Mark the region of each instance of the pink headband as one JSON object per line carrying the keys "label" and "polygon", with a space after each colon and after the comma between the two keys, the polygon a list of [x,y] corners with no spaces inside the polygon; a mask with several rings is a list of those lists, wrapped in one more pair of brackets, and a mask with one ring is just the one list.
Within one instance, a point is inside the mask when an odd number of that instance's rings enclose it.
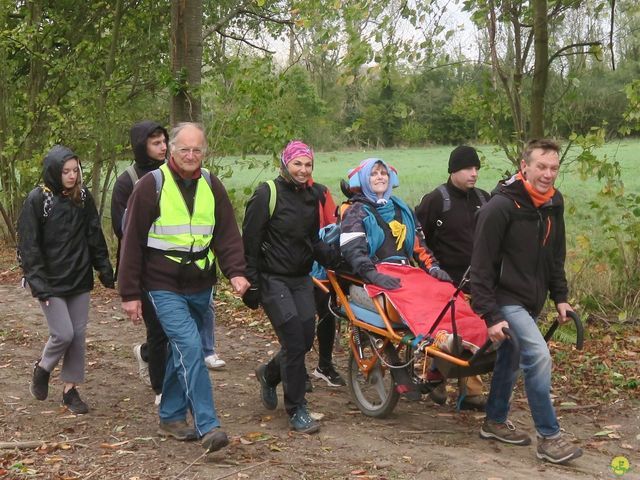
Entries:
{"label": "pink headband", "polygon": [[313,150],[309,146],[302,142],[298,140],[294,140],[289,143],[282,152],[281,157],[282,164],[285,166],[295,158],[300,157],[305,157],[309,158],[313,161],[314,157]]}

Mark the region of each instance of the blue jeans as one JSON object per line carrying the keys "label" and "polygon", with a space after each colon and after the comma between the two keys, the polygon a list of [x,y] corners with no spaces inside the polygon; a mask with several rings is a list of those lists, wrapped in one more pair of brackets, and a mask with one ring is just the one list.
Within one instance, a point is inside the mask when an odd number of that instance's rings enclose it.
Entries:
{"label": "blue jeans", "polygon": [[214,341],[215,343],[215,335],[214,331],[215,325],[215,309],[213,301],[212,297],[209,310],[203,320],[200,331],[200,334],[202,338],[202,346],[205,357],[215,354]]}
{"label": "blue jeans", "polygon": [[220,426],[216,413],[209,374],[204,362],[203,350],[199,330],[210,311],[211,288],[201,292],[190,294],[179,294],[174,292],[158,290],[149,292],[155,310],[169,341],[170,346],[162,391],[163,395],[159,411],[160,421],[171,422],[186,419],[187,409],[191,411],[194,421],[194,426],[200,438],[213,429]]}
{"label": "blue jeans", "polygon": [[[501,306],[501,313],[520,343],[520,368],[523,372],[525,389],[530,409],[537,432],[544,437],[551,437],[558,433],[560,429],[550,395],[552,361],[548,347],[534,319],[522,306],[516,305]],[[511,394],[517,378],[517,371],[511,371],[510,361],[512,346],[511,342],[505,340],[498,349],[489,395],[486,407],[486,418],[496,422],[506,422]]]}

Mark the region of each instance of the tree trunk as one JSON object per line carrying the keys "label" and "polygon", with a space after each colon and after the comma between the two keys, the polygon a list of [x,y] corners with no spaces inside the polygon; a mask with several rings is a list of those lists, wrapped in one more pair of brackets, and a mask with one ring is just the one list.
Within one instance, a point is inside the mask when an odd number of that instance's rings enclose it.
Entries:
{"label": "tree trunk", "polygon": [[[117,46],[119,46],[121,25],[123,14],[123,0],[117,0],[115,10],[113,24],[113,29],[108,59],[106,64],[103,78],[101,91],[98,100],[98,111],[101,118],[108,118],[107,107],[109,93],[109,89],[105,83],[112,77],[116,59]],[[91,178],[91,191],[96,203],[96,207],[101,214],[103,210],[102,200],[103,196],[101,190],[101,172],[104,162],[104,151],[102,142],[98,141],[97,143]]]}
{"label": "tree trunk", "polygon": [[534,23],[534,51],[535,55],[534,64],[534,70],[532,82],[532,86],[530,124],[530,138],[535,139],[543,138],[545,134],[544,127],[544,102],[548,79],[549,57],[547,7],[547,0],[533,0],[532,4],[533,8]]}
{"label": "tree trunk", "polygon": [[202,30],[203,0],[172,0],[171,5],[171,64],[174,84],[171,105],[170,121],[172,125],[185,121],[194,121],[198,122],[202,119],[200,90],[202,62]]}

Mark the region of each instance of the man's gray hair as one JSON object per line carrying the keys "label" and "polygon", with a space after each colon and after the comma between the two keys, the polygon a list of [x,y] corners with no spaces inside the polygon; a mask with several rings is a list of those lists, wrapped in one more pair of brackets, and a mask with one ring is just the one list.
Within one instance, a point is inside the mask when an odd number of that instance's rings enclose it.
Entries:
{"label": "man's gray hair", "polygon": [[206,149],[208,145],[207,144],[207,140],[206,133],[204,127],[201,123],[193,122],[179,122],[171,131],[169,137],[169,144],[171,151],[173,151],[176,143],[176,138],[180,132],[186,128],[191,127],[195,128],[203,134],[204,142],[203,148]]}

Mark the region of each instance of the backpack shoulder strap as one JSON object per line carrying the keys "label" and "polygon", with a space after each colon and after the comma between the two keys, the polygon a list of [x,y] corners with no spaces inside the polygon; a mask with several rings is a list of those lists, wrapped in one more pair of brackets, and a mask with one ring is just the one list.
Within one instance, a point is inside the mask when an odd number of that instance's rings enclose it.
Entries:
{"label": "backpack shoulder strap", "polygon": [[440,193],[442,197],[443,203],[442,213],[444,213],[450,210],[451,206],[451,201],[450,196],[448,190],[444,184],[442,184],[437,187],[437,189]]}
{"label": "backpack shoulder strap", "polygon": [[53,192],[49,188],[44,185],[40,185],[43,201],[43,221],[49,216],[53,206]]}
{"label": "backpack shoulder strap", "polygon": [[265,183],[268,185],[270,194],[269,201],[269,217],[270,219],[275,210],[276,203],[277,199],[277,191],[275,183],[273,180],[267,180]]}
{"label": "backpack shoulder strap", "polygon": [[211,174],[208,169],[202,168],[201,169],[201,173],[204,179],[207,183],[210,189],[212,188],[212,185]]}
{"label": "backpack shoulder strap", "polygon": [[473,188],[474,191],[480,203],[480,206],[483,206],[487,202],[485,197],[478,188]]}
{"label": "backpack shoulder strap", "polygon": [[135,169],[134,165],[133,164],[129,166],[128,166],[126,170],[125,171],[129,176],[131,180],[133,185],[135,185],[139,179],[139,178]]}
{"label": "backpack shoulder strap", "polygon": [[156,169],[149,172],[153,175],[155,182],[156,199],[159,200],[161,191],[162,189],[164,179],[162,171],[160,169]]}

